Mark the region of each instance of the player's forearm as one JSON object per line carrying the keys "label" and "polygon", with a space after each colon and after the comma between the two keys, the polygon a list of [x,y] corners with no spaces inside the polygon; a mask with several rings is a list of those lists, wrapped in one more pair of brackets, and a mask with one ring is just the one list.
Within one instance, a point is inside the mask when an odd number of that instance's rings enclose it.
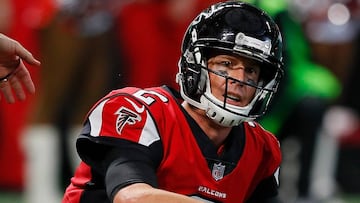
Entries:
{"label": "player's forearm", "polygon": [[141,183],[137,183],[126,187],[122,189],[116,194],[113,202],[116,203],[157,203],[165,202],[180,203],[200,203],[201,201],[182,195],[154,188],[149,185]]}

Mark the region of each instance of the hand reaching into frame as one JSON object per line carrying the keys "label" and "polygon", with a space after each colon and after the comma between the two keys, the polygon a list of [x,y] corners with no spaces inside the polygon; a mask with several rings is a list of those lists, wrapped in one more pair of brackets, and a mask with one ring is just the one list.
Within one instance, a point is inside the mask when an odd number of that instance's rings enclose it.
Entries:
{"label": "hand reaching into frame", "polygon": [[32,56],[32,54],[26,49],[17,41],[8,37],[5,35],[0,33],[0,101],[3,96],[8,103],[15,103],[15,97],[20,100],[26,100],[26,95],[25,91],[33,94],[35,91],[35,87],[30,74],[28,70],[23,61],[31,65],[40,66],[40,62]]}

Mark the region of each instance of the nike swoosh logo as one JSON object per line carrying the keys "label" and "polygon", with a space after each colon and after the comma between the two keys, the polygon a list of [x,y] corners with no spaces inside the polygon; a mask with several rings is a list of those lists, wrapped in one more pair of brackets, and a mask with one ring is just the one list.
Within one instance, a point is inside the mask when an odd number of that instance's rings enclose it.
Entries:
{"label": "nike swoosh logo", "polygon": [[143,104],[142,107],[137,106],[134,102],[127,98],[125,98],[135,109],[137,112],[137,113],[141,113],[144,112],[145,108],[145,107]]}

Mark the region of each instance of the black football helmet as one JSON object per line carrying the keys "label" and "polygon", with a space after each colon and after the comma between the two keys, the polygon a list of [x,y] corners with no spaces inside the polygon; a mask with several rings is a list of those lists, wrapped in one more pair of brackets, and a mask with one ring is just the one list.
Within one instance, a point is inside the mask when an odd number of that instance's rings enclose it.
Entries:
{"label": "black football helmet", "polygon": [[[220,125],[227,126],[235,126],[245,121],[252,121],[264,114],[278,87],[280,80],[283,76],[282,49],[282,38],[278,27],[274,21],[263,11],[249,4],[238,1],[229,1],[215,4],[200,13],[190,24],[184,36],[182,44],[182,53],[179,63],[179,72],[177,76],[177,81],[180,86],[180,91],[183,98],[192,105],[206,111],[207,115]],[[222,53],[237,54],[258,61],[261,65],[260,81],[257,85],[246,81],[239,81],[228,76],[222,75],[227,80],[234,80],[253,87],[257,89],[255,96],[247,106],[241,107],[226,103],[227,94],[225,91],[224,102],[214,97],[211,91],[207,65],[207,61],[210,57],[210,53],[218,52]]]}

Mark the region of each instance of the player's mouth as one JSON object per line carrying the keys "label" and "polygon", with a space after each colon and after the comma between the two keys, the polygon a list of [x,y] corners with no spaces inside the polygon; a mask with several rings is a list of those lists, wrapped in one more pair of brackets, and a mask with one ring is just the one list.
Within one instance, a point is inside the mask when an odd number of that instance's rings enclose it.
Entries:
{"label": "player's mouth", "polygon": [[238,105],[241,100],[240,96],[239,95],[228,93],[230,94],[226,94],[222,96],[225,97],[228,103],[229,102],[230,104],[237,105]]}

